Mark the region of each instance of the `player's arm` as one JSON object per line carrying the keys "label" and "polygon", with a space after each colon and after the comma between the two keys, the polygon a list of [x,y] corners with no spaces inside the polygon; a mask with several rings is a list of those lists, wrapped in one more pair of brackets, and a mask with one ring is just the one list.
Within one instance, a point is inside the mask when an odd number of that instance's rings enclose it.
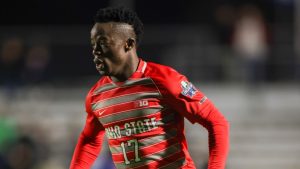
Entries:
{"label": "player's arm", "polygon": [[103,126],[102,126],[98,120],[91,111],[89,107],[89,100],[87,96],[86,108],[87,114],[87,116],[85,126],[79,137],[75,150],[73,154],[72,160],[70,165],[70,169],[89,169],[96,159],[101,149],[104,135],[105,135],[105,131]]}
{"label": "player's arm", "polygon": [[218,110],[210,100],[201,92],[192,85],[185,77],[181,75],[176,72],[170,72],[171,76],[166,77],[162,85],[164,88],[163,92],[169,103],[172,107],[174,109],[193,123],[197,122],[203,126],[208,130],[209,138],[209,156],[208,169],[224,169],[227,157],[229,146],[229,123],[225,118]]}
{"label": "player's arm", "polygon": [[209,155],[208,168],[211,169],[224,169],[225,167],[228,152],[229,148],[229,123],[213,104],[210,100],[207,100],[207,103],[204,104],[201,112],[197,112],[199,113],[197,120],[198,123],[203,125],[208,131],[209,137]]}

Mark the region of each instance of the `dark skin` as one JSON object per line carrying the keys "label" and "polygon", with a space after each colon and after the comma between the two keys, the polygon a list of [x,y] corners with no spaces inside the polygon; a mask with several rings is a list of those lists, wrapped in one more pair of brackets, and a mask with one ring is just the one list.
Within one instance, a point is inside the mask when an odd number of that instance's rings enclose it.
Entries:
{"label": "dark skin", "polygon": [[136,71],[139,61],[136,50],[136,46],[135,35],[132,26],[124,23],[109,22],[105,23],[95,23],[91,31],[91,44],[93,49],[94,63],[96,64],[96,68],[101,75],[108,76],[115,82],[121,82],[125,81]]}

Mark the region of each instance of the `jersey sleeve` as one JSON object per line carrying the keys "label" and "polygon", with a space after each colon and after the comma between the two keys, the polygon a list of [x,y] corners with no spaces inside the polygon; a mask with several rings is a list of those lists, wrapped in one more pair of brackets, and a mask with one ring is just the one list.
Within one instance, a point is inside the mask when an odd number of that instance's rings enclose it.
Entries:
{"label": "jersey sleeve", "polygon": [[86,119],[85,126],[79,137],[75,150],[73,154],[72,160],[70,165],[70,169],[89,169],[96,159],[101,150],[103,139],[105,132],[104,128],[98,120],[94,115],[91,110],[90,103],[90,95],[90,91],[86,99],[86,109],[87,115]]}
{"label": "jersey sleeve", "polygon": [[209,137],[209,154],[208,169],[224,169],[227,157],[229,146],[229,124],[225,117],[221,113],[214,105],[210,99],[209,99],[199,90],[184,76],[180,74],[174,70],[169,70],[166,75],[162,77],[158,81],[158,86],[164,98],[168,105],[177,112],[188,119],[191,123],[198,123],[205,127],[208,131]]}

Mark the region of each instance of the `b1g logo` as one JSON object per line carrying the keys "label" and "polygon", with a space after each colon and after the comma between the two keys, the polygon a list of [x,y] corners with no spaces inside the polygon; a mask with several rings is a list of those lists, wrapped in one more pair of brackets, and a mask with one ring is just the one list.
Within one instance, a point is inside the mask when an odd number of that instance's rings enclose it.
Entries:
{"label": "b1g logo", "polygon": [[181,86],[182,90],[181,93],[182,95],[187,96],[191,98],[196,94],[197,90],[192,84],[193,83],[191,83],[187,81],[181,81]]}
{"label": "b1g logo", "polygon": [[137,100],[139,101],[135,101],[135,107],[145,107],[149,105],[148,100]]}

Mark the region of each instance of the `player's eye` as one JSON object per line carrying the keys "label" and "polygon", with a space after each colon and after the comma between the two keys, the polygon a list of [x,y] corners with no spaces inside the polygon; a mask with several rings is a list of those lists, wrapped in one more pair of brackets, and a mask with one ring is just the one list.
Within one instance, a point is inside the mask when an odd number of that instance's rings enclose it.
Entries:
{"label": "player's eye", "polygon": [[108,45],[108,44],[107,40],[103,40],[105,39],[101,40],[98,42],[100,46],[101,45]]}

